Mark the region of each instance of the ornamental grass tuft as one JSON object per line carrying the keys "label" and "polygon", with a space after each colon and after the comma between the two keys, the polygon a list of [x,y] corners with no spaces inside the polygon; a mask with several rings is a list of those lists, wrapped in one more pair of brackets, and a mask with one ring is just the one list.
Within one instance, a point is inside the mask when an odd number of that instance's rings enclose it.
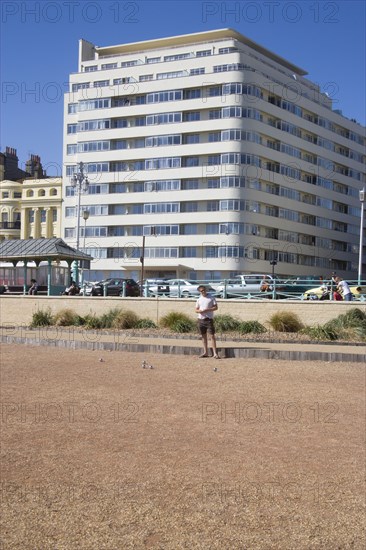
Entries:
{"label": "ornamental grass tuft", "polygon": [[287,332],[294,333],[298,332],[303,328],[303,324],[301,322],[299,318],[295,313],[287,311],[282,311],[274,314],[269,318],[269,323],[272,329],[278,332]]}

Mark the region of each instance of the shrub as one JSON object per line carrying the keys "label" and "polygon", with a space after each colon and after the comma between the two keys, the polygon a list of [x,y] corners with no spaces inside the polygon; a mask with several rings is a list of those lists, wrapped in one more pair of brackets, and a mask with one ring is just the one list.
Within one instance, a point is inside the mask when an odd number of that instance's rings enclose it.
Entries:
{"label": "shrub", "polygon": [[84,317],[84,327],[88,329],[98,329],[102,328],[101,324],[101,320],[94,314],[89,314]]}
{"label": "shrub", "polygon": [[138,320],[135,328],[143,329],[152,328],[157,328],[157,326],[152,320],[145,318]]}
{"label": "shrub", "polygon": [[128,329],[135,328],[139,320],[137,315],[133,311],[125,310],[119,310],[115,316],[112,325],[113,328],[118,329]]}
{"label": "shrub", "polygon": [[303,327],[303,326],[299,318],[295,313],[286,311],[281,311],[283,312],[278,312],[272,315],[269,321],[270,326],[276,331],[281,332],[299,332]]}
{"label": "shrub", "polygon": [[58,326],[67,326],[72,325],[79,324],[77,320],[80,318],[73,310],[69,309],[63,309],[56,313],[54,317],[54,324]]}
{"label": "shrub", "polygon": [[363,311],[358,308],[355,308],[351,309],[342,316],[349,322],[353,322],[364,321],[366,320],[366,315]]}
{"label": "shrub", "polygon": [[240,322],[238,328],[239,333],[244,334],[253,333],[258,334],[262,333],[267,332],[267,330],[262,324],[257,321],[243,321],[245,322]]}
{"label": "shrub", "polygon": [[304,328],[302,332],[310,336],[315,339],[328,340],[355,340],[366,341],[366,315],[359,309],[355,308],[329,321],[322,326],[318,325]]}
{"label": "shrub", "polygon": [[177,320],[175,324],[172,326],[172,330],[177,333],[188,333],[194,331],[196,328],[196,324],[190,319],[180,319],[182,320]]}
{"label": "shrub", "polygon": [[366,340],[366,315],[359,309],[355,308],[327,322],[324,326],[325,329],[334,331],[337,335],[337,339],[352,340]]}
{"label": "shrub", "polygon": [[301,333],[310,336],[310,338],[317,340],[337,340],[338,337],[336,332],[330,328],[324,327],[326,326],[316,325],[314,326],[308,326],[301,329]]}
{"label": "shrub", "polygon": [[48,308],[47,310],[39,310],[32,315],[32,320],[30,324],[30,327],[34,327],[49,326],[53,324],[53,318],[51,312],[52,311]]}
{"label": "shrub", "polygon": [[115,320],[118,316],[121,311],[123,311],[118,308],[113,308],[101,316],[100,319],[101,328],[112,328],[114,325]]}
{"label": "shrub", "polygon": [[189,317],[185,313],[171,312],[162,317],[160,321],[160,326],[164,328],[168,328],[174,332],[183,333],[191,332],[195,331],[196,327],[196,323]]}
{"label": "shrub", "polygon": [[215,329],[219,332],[223,332],[234,331],[238,330],[240,323],[237,319],[228,314],[219,314],[215,316]]}

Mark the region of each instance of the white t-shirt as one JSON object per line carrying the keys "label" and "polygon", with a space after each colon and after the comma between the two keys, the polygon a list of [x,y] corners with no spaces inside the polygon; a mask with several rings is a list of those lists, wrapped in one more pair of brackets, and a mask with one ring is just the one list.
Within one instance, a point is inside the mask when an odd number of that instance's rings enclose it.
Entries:
{"label": "white t-shirt", "polygon": [[[197,299],[196,304],[196,308],[201,309],[205,309],[210,308],[216,305],[217,305],[216,299],[209,295],[204,296],[201,296]],[[198,312],[198,319],[210,318],[211,320],[214,316],[214,311],[207,311],[202,314]]]}
{"label": "white t-shirt", "polygon": [[338,283],[338,287],[341,291],[343,295],[344,296],[352,293],[349,286],[347,282],[343,280]]}

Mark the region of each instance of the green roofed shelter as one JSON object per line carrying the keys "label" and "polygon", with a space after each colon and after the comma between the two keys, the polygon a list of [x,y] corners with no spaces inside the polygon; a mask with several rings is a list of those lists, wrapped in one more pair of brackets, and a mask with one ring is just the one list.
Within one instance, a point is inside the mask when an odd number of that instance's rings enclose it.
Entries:
{"label": "green roofed shelter", "polygon": [[71,280],[71,264],[76,261],[81,262],[82,267],[89,269],[91,261],[93,257],[69,246],[60,238],[53,238],[49,239],[43,238],[39,239],[20,239],[18,240],[6,239],[0,242],[0,262],[12,263],[15,268],[21,261],[24,265],[24,294],[26,293],[27,273],[27,268],[29,263],[35,263],[37,268],[41,262],[48,262],[47,289],[48,295],[54,294],[51,284],[52,266],[52,262],[56,262],[56,265],[62,262],[67,262],[69,270],[69,279]]}

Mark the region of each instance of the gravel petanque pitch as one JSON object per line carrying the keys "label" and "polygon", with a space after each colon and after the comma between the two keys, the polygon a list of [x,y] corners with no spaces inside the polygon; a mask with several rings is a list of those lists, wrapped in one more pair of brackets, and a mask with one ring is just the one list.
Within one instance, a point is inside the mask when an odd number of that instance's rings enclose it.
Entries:
{"label": "gravel petanque pitch", "polygon": [[[183,549],[221,550],[268,549],[363,549],[365,541],[365,365],[352,363],[294,362],[275,360],[225,359],[218,361],[193,357],[61,349],[4,344],[0,346],[1,372],[1,550]],[[143,359],[155,368],[142,368]]]}

